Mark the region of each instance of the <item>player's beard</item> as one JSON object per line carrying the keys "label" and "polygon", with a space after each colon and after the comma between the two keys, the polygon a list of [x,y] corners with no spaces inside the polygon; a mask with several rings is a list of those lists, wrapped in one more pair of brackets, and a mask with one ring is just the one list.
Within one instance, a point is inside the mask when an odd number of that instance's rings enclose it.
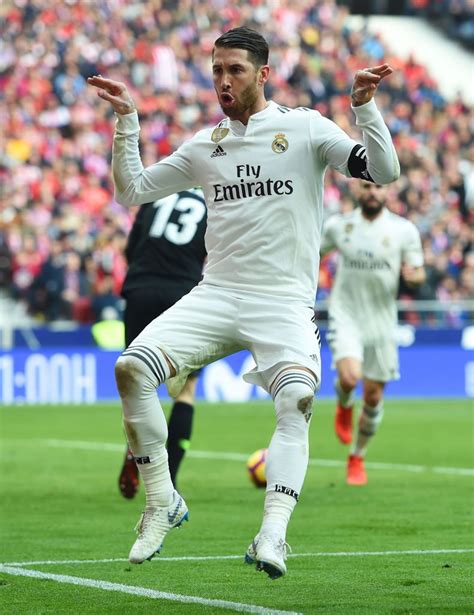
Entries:
{"label": "player's beard", "polygon": [[255,105],[258,99],[257,75],[254,82],[249,84],[242,92],[239,97],[235,97],[235,105],[231,108],[226,108],[221,106],[223,112],[232,120],[241,118],[245,113]]}
{"label": "player's beard", "polygon": [[379,215],[382,210],[384,206],[384,202],[375,198],[371,198],[366,200],[360,200],[360,205],[362,212],[364,216],[369,219],[374,219]]}

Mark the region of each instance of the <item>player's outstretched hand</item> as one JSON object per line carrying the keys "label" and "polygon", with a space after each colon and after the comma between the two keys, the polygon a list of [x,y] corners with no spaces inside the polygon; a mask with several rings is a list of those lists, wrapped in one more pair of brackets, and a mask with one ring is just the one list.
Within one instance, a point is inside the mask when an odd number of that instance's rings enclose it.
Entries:
{"label": "player's outstretched hand", "polygon": [[356,71],[351,92],[351,98],[353,106],[359,106],[367,103],[372,99],[382,79],[390,75],[394,70],[386,63],[381,65]]}
{"label": "player's outstretched hand", "polygon": [[87,82],[98,89],[98,96],[107,101],[110,102],[115,112],[123,115],[131,113],[136,109],[134,102],[124,83],[105,78],[100,75],[88,77]]}

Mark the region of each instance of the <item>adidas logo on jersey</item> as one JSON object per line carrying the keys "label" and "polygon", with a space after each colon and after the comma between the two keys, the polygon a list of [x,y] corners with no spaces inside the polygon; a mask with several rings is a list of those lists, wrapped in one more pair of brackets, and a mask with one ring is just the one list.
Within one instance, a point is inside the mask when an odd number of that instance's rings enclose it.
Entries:
{"label": "adidas logo on jersey", "polygon": [[210,156],[212,158],[220,156],[226,156],[227,154],[219,144]]}

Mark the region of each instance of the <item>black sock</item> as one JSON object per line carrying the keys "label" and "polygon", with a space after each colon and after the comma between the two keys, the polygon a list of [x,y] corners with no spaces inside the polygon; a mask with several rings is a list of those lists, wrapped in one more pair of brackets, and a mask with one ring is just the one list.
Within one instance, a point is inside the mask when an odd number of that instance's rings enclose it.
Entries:
{"label": "black sock", "polygon": [[167,444],[169,468],[172,482],[176,489],[176,480],[178,469],[190,442],[194,409],[193,405],[183,402],[175,402],[170,414],[168,426],[168,440]]}

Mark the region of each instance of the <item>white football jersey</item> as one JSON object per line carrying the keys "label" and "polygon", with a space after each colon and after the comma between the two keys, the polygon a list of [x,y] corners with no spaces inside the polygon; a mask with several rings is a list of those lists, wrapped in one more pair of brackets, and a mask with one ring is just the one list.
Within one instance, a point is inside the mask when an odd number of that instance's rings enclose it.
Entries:
{"label": "white football jersey", "polygon": [[363,338],[364,342],[368,343],[381,337],[391,337],[397,321],[396,299],[402,262],[414,267],[423,267],[423,253],[419,232],[413,223],[385,209],[372,221],[366,220],[358,208],[348,214],[331,216],[325,223],[321,247],[322,254],[337,248],[340,254],[334,283],[329,300],[329,315],[335,324],[349,320],[355,323]]}
{"label": "white football jersey", "polygon": [[[209,256],[202,282],[238,291],[259,292],[279,300],[303,302],[309,306],[313,305],[316,291],[323,210],[323,184],[325,169],[330,166],[349,176],[347,161],[352,150],[357,144],[334,123],[315,111],[303,108],[291,109],[269,102],[265,109],[251,116],[247,125],[225,118],[217,126],[201,130],[169,157],[143,170],[138,152],[138,122],[136,113],[118,117],[114,142],[113,169],[117,200],[126,205],[155,200],[176,191],[200,185],[204,191],[208,212],[206,247]],[[355,110],[364,132],[371,135],[366,142],[369,170],[380,161],[392,171],[399,166],[389,133],[373,101]]]}

